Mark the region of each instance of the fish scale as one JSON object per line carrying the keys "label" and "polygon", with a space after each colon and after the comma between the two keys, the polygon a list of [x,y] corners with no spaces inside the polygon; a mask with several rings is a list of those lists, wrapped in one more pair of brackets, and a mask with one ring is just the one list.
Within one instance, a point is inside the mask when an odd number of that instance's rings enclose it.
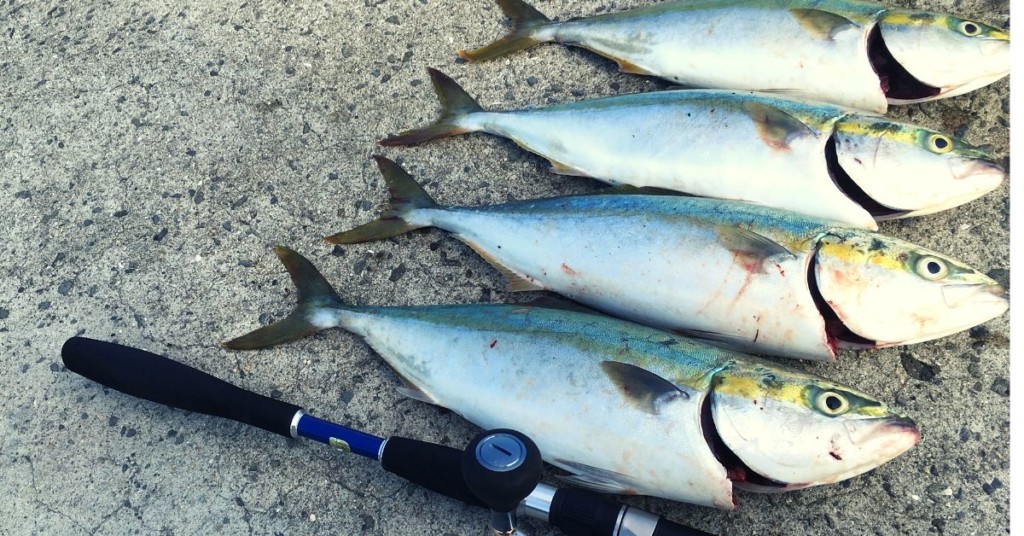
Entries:
{"label": "fish scale", "polygon": [[[597,195],[542,202],[531,202],[479,209],[423,210],[408,219],[412,225],[432,225],[448,230],[538,285],[611,314],[661,328],[725,334],[732,340],[756,340],[756,351],[799,357],[815,357],[829,344],[824,335],[824,323],[810,295],[804,289],[812,243],[793,237],[818,235],[830,228],[826,222],[787,222],[756,205],[723,214],[718,203],[681,203],[673,196],[607,196]],[[710,216],[725,226],[744,224],[784,243],[796,254],[772,260],[770,266],[745,268],[734,252],[722,247],[714,229],[700,222]],[[821,334],[815,337],[793,337],[794,332]],[[699,281],[686,274],[708,274]],[[723,326],[734,326],[728,333]]]}
{"label": "fish scale", "polygon": [[663,329],[691,334],[749,352],[807,359],[835,359],[838,347],[875,348],[929,340],[972,327],[1007,311],[1006,291],[988,276],[943,255],[891,237],[756,205],[695,197],[610,193],[518,202],[480,207],[448,207],[437,205],[400,166],[382,157],[376,158],[392,193],[392,207],[381,219],[328,237],[329,242],[346,244],[391,237],[421,227],[434,226],[451,232],[478,252],[509,279],[511,290],[550,290],[604,312]]}
{"label": "fish scale", "polygon": [[[643,494],[726,509],[734,508],[733,485],[764,491],[783,491],[838,481],[870,470],[911,448],[920,438],[915,424],[864,393],[814,376],[652,328],[593,313],[525,305],[465,305],[414,307],[347,307],[311,263],[293,251],[278,246],[277,251],[298,289],[299,304],[287,318],[225,343],[229,349],[256,349],[287,342],[323,329],[341,327],[361,337],[395,369],[405,384],[402,392],[417,399],[449,408],[484,429],[513,428],[535,439],[544,459],[570,473],[566,480],[601,492]],[[735,432],[750,414],[769,426],[780,448]],[[832,414],[822,395],[843,403],[844,412]],[[747,436],[757,427],[742,424]],[[829,455],[842,448],[841,458]]]}
{"label": "fish scale", "polygon": [[963,141],[932,130],[826,104],[803,102],[760,93],[713,90],[680,90],[616,96],[524,110],[486,111],[452,80],[435,69],[429,72],[444,107],[438,122],[382,140],[381,145],[411,145],[440,137],[481,131],[506,137],[525,149],[550,160],[554,172],[599,179],[610,184],[660,188],[689,194],[752,202],[875,230],[878,220],[927,214],[965,203],[998,187],[1006,173],[989,155]]}
{"label": "fish scale", "polygon": [[545,42],[557,42],[587,49],[617,62],[623,72],[656,76],[691,87],[772,91],[811,100],[830,102],[876,113],[885,113],[889,103],[913,103],[954,96],[982,87],[1009,74],[1009,33],[994,27],[949,15],[895,8],[872,2],[801,0],[685,0],[555,22],[521,0],[496,0],[500,8],[513,22],[513,32],[479,49],[458,51],[462,57],[473,62],[492,59]]}

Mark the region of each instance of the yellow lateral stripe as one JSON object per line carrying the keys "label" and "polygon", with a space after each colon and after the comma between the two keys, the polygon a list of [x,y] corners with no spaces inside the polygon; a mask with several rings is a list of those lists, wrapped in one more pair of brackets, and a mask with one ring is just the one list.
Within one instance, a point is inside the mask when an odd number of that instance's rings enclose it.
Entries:
{"label": "yellow lateral stripe", "polygon": [[878,251],[865,251],[852,244],[836,243],[826,243],[821,246],[820,253],[828,256],[848,262],[852,264],[871,264],[879,266],[883,268],[894,270],[904,270],[904,263],[884,250]]}

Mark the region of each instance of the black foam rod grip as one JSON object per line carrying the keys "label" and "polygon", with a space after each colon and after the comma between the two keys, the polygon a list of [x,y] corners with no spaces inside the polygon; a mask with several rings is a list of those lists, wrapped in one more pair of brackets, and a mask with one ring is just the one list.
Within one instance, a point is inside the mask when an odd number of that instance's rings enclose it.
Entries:
{"label": "black foam rod grip", "polygon": [[72,337],[64,343],[61,354],[66,367],[70,370],[99,383],[130,395],[182,409],[225,418],[264,429],[289,438],[291,422],[299,407],[245,390],[196,369],[151,352],[118,344],[81,337]]}
{"label": "black foam rod grip", "polygon": [[[569,536],[623,536],[627,534],[635,536],[713,536],[708,533],[682,525],[644,511],[629,507],[588,491],[571,489],[560,489],[555,494],[550,507],[549,522]],[[650,520],[657,520],[652,528]]]}
{"label": "black foam rod grip", "polygon": [[462,470],[463,451],[449,447],[402,437],[393,436],[387,439],[380,457],[380,461],[384,469],[423,487],[470,505],[486,508],[484,502],[471,492],[464,480]]}
{"label": "black foam rod grip", "polygon": [[624,505],[590,492],[572,489],[559,489],[555,494],[550,507],[549,522],[569,536],[583,536],[616,535],[616,527]]}
{"label": "black foam rod grip", "polygon": [[660,518],[652,536],[714,536],[710,533],[706,532],[673,522],[664,518]]}

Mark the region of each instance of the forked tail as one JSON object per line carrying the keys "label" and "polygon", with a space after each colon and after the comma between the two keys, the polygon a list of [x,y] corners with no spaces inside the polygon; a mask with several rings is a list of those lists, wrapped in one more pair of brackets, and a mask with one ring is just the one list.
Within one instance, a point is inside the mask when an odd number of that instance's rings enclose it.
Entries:
{"label": "forked tail", "polygon": [[543,41],[535,37],[535,33],[540,28],[552,23],[550,19],[522,0],[497,0],[497,3],[507,17],[511,19],[513,26],[513,31],[498,40],[483,47],[472,50],[459,50],[458,55],[469,61],[484,61],[500,57],[513,52],[524,50]]}
{"label": "forked tail", "polygon": [[452,79],[443,73],[433,68],[427,68],[442,107],[441,115],[435,122],[423,128],[406,131],[380,141],[378,145],[387,146],[394,146],[415,145],[439,138],[453,136],[469,132],[470,130],[460,125],[460,120],[470,114],[484,111],[477,101]]}
{"label": "forked tail", "polygon": [[297,290],[298,303],[293,311],[286,318],[221,344],[227,348],[237,350],[259,349],[273,346],[305,337],[323,329],[333,327],[337,324],[327,312],[331,309],[343,308],[344,304],[333,288],[311,262],[296,252],[283,246],[276,246],[275,251],[288,271]]}
{"label": "forked tail", "polygon": [[428,208],[437,206],[433,199],[407,172],[396,163],[382,156],[374,157],[389,188],[390,196],[390,207],[379,219],[362,225],[351,230],[338,233],[324,238],[328,242],[338,244],[350,244],[393,237],[425,226],[424,225],[411,223],[407,219],[414,210],[421,208]]}

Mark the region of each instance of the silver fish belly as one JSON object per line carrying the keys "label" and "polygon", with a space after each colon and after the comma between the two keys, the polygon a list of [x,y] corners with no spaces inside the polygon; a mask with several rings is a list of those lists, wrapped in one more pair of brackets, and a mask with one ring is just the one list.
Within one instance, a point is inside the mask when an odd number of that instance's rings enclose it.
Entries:
{"label": "silver fish belly", "polygon": [[[911,448],[921,438],[915,424],[862,392],[768,362],[607,316],[559,309],[510,305],[469,305],[418,307],[348,307],[309,261],[282,246],[276,249],[298,290],[299,304],[287,318],[225,343],[231,349],[256,349],[290,341],[323,329],[341,327],[360,336],[394,368],[406,383],[401,392],[417,399],[449,408],[483,428],[514,428],[535,439],[545,460],[572,473],[570,482],[608,493],[646,494],[726,509],[734,508],[733,484],[759,491],[783,491],[838,481],[870,470]],[[765,432],[752,440],[749,432],[763,427]]]}
{"label": "silver fish belly", "polygon": [[631,17],[610,15],[571,22],[556,26],[538,36],[559,42],[577,44],[607,57],[623,58],[624,70],[646,74],[655,74],[674,82],[695,87],[774,91],[812,100],[822,100],[862,110],[884,113],[888,103],[867,55],[867,39],[871,26],[866,24],[883,6],[857,3],[860,26],[836,17],[831,28],[811,28],[791,11],[780,6],[781,2],[679,2],[631,13]]}
{"label": "silver fish belly", "polygon": [[389,237],[422,227],[435,226],[453,233],[504,273],[514,290],[551,290],[605,312],[656,327],[719,341],[745,351],[808,359],[834,359],[839,345],[870,348],[924,341],[969,328],[1003,313],[1009,305],[1002,288],[986,275],[935,252],[890,237],[752,204],[668,195],[607,195],[574,196],[481,207],[439,207],[396,163],[377,158],[394,197],[391,210],[381,219],[327,238],[333,243],[353,243]]}
{"label": "silver fish belly", "polygon": [[611,184],[662,188],[696,195],[751,202],[874,230],[878,220],[928,214],[968,202],[998,187],[1005,174],[993,157],[963,141],[928,129],[830,105],[802,102],[761,93],[709,90],[667,91],[609,97],[533,109],[505,111],[486,111],[452,80],[435,69],[429,72],[444,108],[437,122],[381,140],[381,145],[408,145],[467,132],[485,132],[507,138],[550,161],[554,172],[595,178]]}
{"label": "silver fish belly", "polygon": [[506,15],[513,20],[513,32],[480,49],[459,51],[463,58],[474,61],[491,59],[544,42],[556,42],[585,48],[616,61],[623,72],[655,76],[693,87],[773,91],[883,114],[889,103],[920,102],[962,94],[1001,79],[1009,73],[1009,33],[999,28],[945,14],[901,9],[876,3],[844,0],[684,0],[559,22],[553,21],[521,0],[496,0]]}

